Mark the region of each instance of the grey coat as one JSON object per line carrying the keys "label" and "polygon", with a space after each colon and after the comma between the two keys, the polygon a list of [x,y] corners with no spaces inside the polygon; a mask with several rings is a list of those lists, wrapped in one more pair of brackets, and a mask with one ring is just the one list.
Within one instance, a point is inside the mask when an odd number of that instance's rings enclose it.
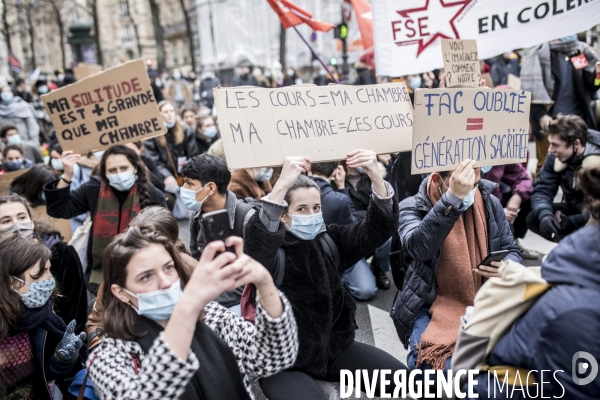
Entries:
{"label": "grey coat", "polygon": [[0,102],[0,127],[12,124],[15,125],[22,140],[30,142],[36,145],[39,145],[39,136],[40,128],[33,106],[16,95],[10,103]]}
{"label": "grey coat", "polygon": [[[452,206],[446,192],[434,207],[427,194],[427,177],[422,183],[417,194],[400,202],[399,226],[398,231],[408,267],[402,289],[391,311],[391,315],[400,339],[406,348],[413,324],[422,306],[432,304],[436,296],[436,277],[437,267],[440,257],[440,249],[455,223],[465,210],[463,206],[456,208]],[[511,250],[506,258],[518,262],[522,260],[520,252],[516,245],[502,206],[498,199],[491,194],[498,184],[482,179],[478,186],[485,204],[488,232],[488,251]]]}

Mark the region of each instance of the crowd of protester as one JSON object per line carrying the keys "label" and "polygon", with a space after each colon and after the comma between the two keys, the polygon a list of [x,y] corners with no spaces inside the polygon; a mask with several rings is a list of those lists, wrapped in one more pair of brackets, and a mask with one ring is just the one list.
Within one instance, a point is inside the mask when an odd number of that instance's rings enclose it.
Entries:
{"label": "crowd of protester", "polygon": [[[583,350],[600,360],[598,294],[600,283],[600,135],[595,102],[600,85],[600,62],[591,47],[571,36],[532,48],[503,54],[481,64],[496,86],[507,87],[509,74],[522,77],[522,88],[532,92],[531,140],[535,142],[538,170],[529,172],[527,163],[485,167],[467,159],[454,169],[414,177],[406,174],[407,154],[377,155],[368,149],[356,149],[343,161],[313,163],[306,157],[287,157],[280,168],[228,169],[212,92],[222,81],[209,66],[198,77],[175,68],[163,75],[151,74],[151,86],[168,133],[155,138],[81,155],[61,148],[40,96],[74,81],[70,70],[57,79],[45,75],[30,84],[21,78],[0,88],[0,174],[16,174],[0,204],[0,399],[52,399],[59,391],[64,398],[83,398],[254,399],[256,379],[267,399],[327,399],[318,381],[340,382],[341,370],[375,371],[450,370],[460,328],[487,280],[499,279],[504,261],[539,260],[542,276],[552,287],[517,320],[489,353],[488,366],[512,366],[524,371],[561,370],[569,398],[588,398],[600,393],[600,377],[587,386],[572,385],[573,354]],[[355,340],[356,302],[368,300],[395,285],[398,291],[390,314],[402,345],[409,351],[406,360]],[[290,66],[265,68],[241,63],[232,85],[271,88],[300,84],[307,75]],[[201,218],[216,211],[225,211],[233,237],[210,242]],[[443,74],[437,71],[391,79],[406,82],[409,91],[445,86]],[[355,85],[379,83],[372,53],[357,60]],[[521,242],[530,231],[559,244],[545,259]],[[334,65],[316,68],[310,81],[324,86],[342,78]],[[577,70],[564,56],[583,53],[589,65]],[[180,240],[180,220],[189,220],[189,244]],[[481,398],[491,383],[480,373],[478,390]],[[502,258],[483,263],[491,253],[504,252]],[[545,394],[559,395],[561,388],[551,384]]]}

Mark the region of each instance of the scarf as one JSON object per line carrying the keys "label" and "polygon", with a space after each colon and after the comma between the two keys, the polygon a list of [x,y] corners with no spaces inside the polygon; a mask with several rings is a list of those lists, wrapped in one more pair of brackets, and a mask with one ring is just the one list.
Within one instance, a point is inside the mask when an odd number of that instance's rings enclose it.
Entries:
{"label": "scarf", "polygon": [[587,43],[576,41],[571,43],[555,42],[547,42],[537,47],[530,49],[524,58],[521,73],[522,89],[532,93],[532,104],[544,104],[551,105],[555,103],[552,97],[554,91],[555,79],[551,70],[551,51],[557,52],[571,56],[577,53],[584,54],[588,62],[588,66],[583,69],[591,74],[595,74],[595,65],[598,59],[595,53]]}
{"label": "scarf", "polygon": [[140,199],[136,183],[131,189],[121,207],[112,187],[102,182],[97,206],[93,221],[93,242],[92,247],[93,267],[90,279],[90,283],[94,283],[99,284],[102,279],[102,263],[104,250],[108,246],[115,236],[123,232],[127,229],[130,222],[140,211]]}
{"label": "scarf", "polygon": [[53,312],[53,302],[50,298],[46,303],[46,304],[40,307],[31,309],[23,306],[16,326],[15,331],[25,331],[29,332],[37,328],[41,328],[47,331],[50,336],[56,339],[62,339],[67,327],[63,320],[58,315]]}
{"label": "scarf", "polygon": [[[483,283],[483,277],[472,272],[488,254],[488,234],[484,203],[480,191],[476,190],[474,204],[463,213],[463,217],[458,219],[442,245],[440,260],[437,267],[437,275],[436,284],[437,294],[430,311],[432,317],[430,323],[422,335],[418,355],[417,366],[424,362],[430,364],[437,370],[444,370],[447,359],[452,356],[457,338],[461,317],[464,313],[467,306],[472,306],[476,292]],[[433,182],[430,175],[427,189],[429,197],[434,205],[441,199],[440,184]]]}
{"label": "scarf", "polygon": [[[179,399],[184,400],[216,400],[227,399],[250,400],[250,396],[246,390],[239,368],[232,350],[222,338],[208,327],[204,322],[198,320],[191,345],[191,349],[197,357],[202,367],[193,375]],[[139,317],[136,321],[136,331],[147,333],[136,340],[146,355],[150,349],[163,328],[154,321],[144,317]]]}

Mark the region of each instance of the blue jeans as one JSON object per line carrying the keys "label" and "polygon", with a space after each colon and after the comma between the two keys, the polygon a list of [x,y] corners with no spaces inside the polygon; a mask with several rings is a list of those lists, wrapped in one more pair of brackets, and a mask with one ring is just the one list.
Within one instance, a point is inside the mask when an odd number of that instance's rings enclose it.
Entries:
{"label": "blue jeans", "polygon": [[383,245],[376,249],[373,256],[377,261],[381,270],[386,271],[391,271],[390,259],[389,255],[391,251],[391,238],[389,238]]}
{"label": "blue jeans", "polygon": [[[429,307],[423,306],[420,310],[418,315],[413,324],[412,331],[409,338],[409,346],[410,350],[407,359],[407,366],[409,370],[419,369],[421,370],[430,369],[433,367],[429,364],[423,362],[417,369],[416,364],[418,357],[418,352],[417,345],[420,344],[422,335],[425,331],[431,320],[429,313]],[[446,360],[445,370],[447,371],[451,369],[451,357]]]}
{"label": "blue jeans", "polygon": [[[354,298],[365,301],[374,297],[377,291],[375,279],[365,258],[363,258],[349,269],[344,272],[342,276],[342,282],[350,292]],[[380,268],[384,271],[391,271],[389,256],[391,249],[391,238],[373,252],[373,256],[377,261]]]}

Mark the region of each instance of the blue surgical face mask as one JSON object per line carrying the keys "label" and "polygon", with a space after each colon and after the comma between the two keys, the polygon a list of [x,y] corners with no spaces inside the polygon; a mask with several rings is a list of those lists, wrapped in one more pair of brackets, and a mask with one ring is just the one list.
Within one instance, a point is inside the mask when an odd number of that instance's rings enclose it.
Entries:
{"label": "blue surgical face mask", "polygon": [[59,171],[63,171],[64,167],[61,159],[51,159],[50,161],[53,169]]}
{"label": "blue surgical face mask", "polygon": [[321,229],[324,223],[322,212],[317,214],[305,215],[289,215],[292,219],[292,225],[288,228],[291,233],[297,237],[302,240],[310,240],[314,239]]}
{"label": "blue surgical face mask", "polygon": [[422,83],[422,78],[419,76],[418,76],[410,79],[409,84],[410,87],[413,91],[421,87]]}
{"label": "blue surgical face mask", "polygon": [[488,173],[492,168],[492,166],[482,166],[481,169],[481,173],[484,174]]}
{"label": "blue surgical face mask", "polygon": [[168,122],[164,121],[164,125],[169,129],[173,128],[175,126],[175,122]]}
{"label": "blue surgical face mask", "polygon": [[463,207],[465,210],[470,207],[473,203],[474,201],[475,195],[477,188],[475,188],[471,191],[463,198],[462,203]]}
{"label": "blue surgical face mask", "polygon": [[269,181],[272,177],[274,172],[273,168],[261,168],[260,172],[256,173],[254,177],[257,182],[264,182]]}
{"label": "blue surgical face mask", "polygon": [[46,304],[52,293],[55,287],[55,282],[54,278],[52,278],[32,283],[28,283],[18,278],[13,276],[13,279],[17,280],[29,286],[27,293],[20,295],[23,303],[26,307],[31,309],[40,307]]}
{"label": "blue surgical face mask", "polygon": [[217,135],[218,131],[215,125],[210,127],[208,127],[203,131],[203,135],[208,138],[213,138]]}
{"label": "blue surgical face mask", "polygon": [[9,144],[16,145],[20,145],[22,141],[21,142],[21,138],[19,134],[15,134],[17,135],[12,135],[7,138],[7,143]]}
{"label": "blue surgical face mask", "polygon": [[361,167],[357,167],[355,168],[360,174],[364,174],[365,173],[363,168]]}
{"label": "blue surgical face mask", "polygon": [[48,87],[48,86],[43,85],[45,86],[39,86],[37,89],[38,93],[42,95],[45,94],[47,94],[49,90]]}
{"label": "blue surgical face mask", "polygon": [[3,168],[6,172],[11,172],[20,170],[24,168],[24,160],[20,159],[21,160],[12,161],[8,161],[4,163]]}
{"label": "blue surgical face mask", "polygon": [[177,303],[182,295],[182,290],[179,279],[167,289],[158,290],[146,293],[134,294],[127,289],[123,288],[124,291],[134,297],[138,300],[138,307],[133,307],[139,315],[145,316],[156,321],[163,321],[169,319]]}
{"label": "blue surgical face mask", "polygon": [[177,80],[181,79],[181,74],[177,72],[178,73],[173,73],[172,78],[173,76],[173,79]]}
{"label": "blue surgical face mask", "polygon": [[12,101],[14,97],[14,93],[8,91],[4,91],[0,93],[0,97],[4,103],[5,102],[8,103]]}
{"label": "blue surgical face mask", "polygon": [[110,185],[114,188],[119,191],[129,191],[134,184],[135,184],[136,178],[135,174],[133,169],[126,171],[121,173],[106,175]]}
{"label": "blue surgical face mask", "polygon": [[566,37],[561,38],[561,41],[564,43],[571,43],[577,41],[577,34],[573,34],[575,35],[564,36]]}
{"label": "blue surgical face mask", "polygon": [[209,196],[208,194],[202,201],[198,202],[196,199],[196,194],[206,186],[205,184],[204,186],[196,191],[182,187],[180,189],[180,196],[186,208],[193,211],[197,211],[201,209],[202,204]]}

